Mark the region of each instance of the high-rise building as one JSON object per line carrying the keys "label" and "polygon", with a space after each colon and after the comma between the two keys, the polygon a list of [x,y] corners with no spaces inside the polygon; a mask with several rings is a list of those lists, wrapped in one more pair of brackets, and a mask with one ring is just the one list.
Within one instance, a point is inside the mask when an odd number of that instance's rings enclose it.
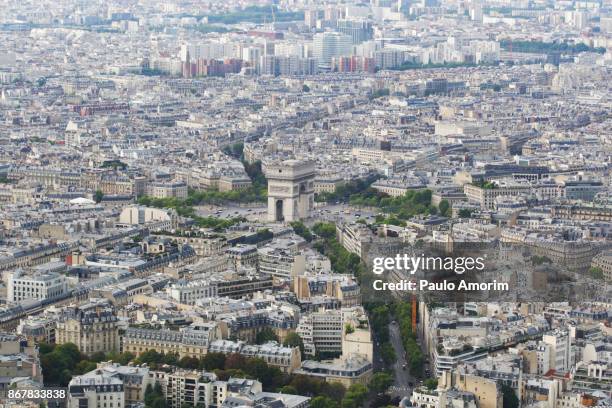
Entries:
{"label": "high-rise building", "polygon": [[318,69],[317,59],[311,58],[302,58],[295,56],[263,56],[260,61],[260,74],[265,75],[272,75],[276,76],[281,75],[285,76],[298,75],[312,75],[317,73]]}
{"label": "high-rise building", "polygon": [[330,68],[333,57],[349,56],[352,55],[352,38],[348,35],[336,32],[323,32],[315,35],[313,39],[313,54],[319,63],[319,67]]}
{"label": "high-rise building", "polygon": [[572,351],[569,333],[562,331],[556,331],[552,333],[543,335],[542,342],[550,346],[551,346],[550,355],[550,362],[549,367],[558,371],[566,371],[571,367],[572,361]]}
{"label": "high-rise building", "polygon": [[358,44],[373,38],[373,33],[372,22],[365,20],[351,20],[343,19],[337,21],[337,31],[344,34],[349,35],[352,39],[352,44]]}

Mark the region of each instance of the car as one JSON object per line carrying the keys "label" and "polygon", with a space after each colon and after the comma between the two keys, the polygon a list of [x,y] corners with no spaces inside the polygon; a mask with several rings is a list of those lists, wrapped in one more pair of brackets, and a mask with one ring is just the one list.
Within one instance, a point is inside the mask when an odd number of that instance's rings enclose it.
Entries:
{"label": "car", "polygon": [[407,364],[404,364],[402,367],[403,370],[406,370],[407,368]]}

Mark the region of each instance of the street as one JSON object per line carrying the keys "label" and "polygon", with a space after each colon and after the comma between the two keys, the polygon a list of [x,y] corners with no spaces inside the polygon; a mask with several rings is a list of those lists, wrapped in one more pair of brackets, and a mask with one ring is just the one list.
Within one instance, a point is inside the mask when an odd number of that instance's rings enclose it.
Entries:
{"label": "street", "polygon": [[[395,351],[397,360],[393,367],[394,373],[394,384],[389,389],[390,394],[394,397],[399,396],[401,397],[410,396],[413,387],[416,381],[415,378],[410,375],[405,356],[405,351],[402,342],[398,324],[389,323],[389,329],[390,341]],[[412,382],[413,386],[409,386]],[[407,368],[404,370],[404,365]]]}
{"label": "street", "polygon": [[[305,220],[305,224],[310,227],[316,223],[323,221],[333,222],[340,220],[347,222],[354,222],[361,218],[370,223],[374,222],[375,213],[370,210],[362,209],[350,206],[346,204],[332,204],[326,205],[315,206],[310,218]],[[198,216],[207,217],[211,216],[221,218],[245,217],[248,221],[257,222],[267,222],[267,208],[264,203],[254,203],[243,206],[227,206],[205,205],[196,206],[195,209]]]}
{"label": "street", "polygon": [[202,205],[195,207],[197,215],[204,217],[230,218],[239,217],[243,217],[250,221],[257,222],[266,221],[267,215],[267,207],[262,203],[256,203],[246,206],[226,206]]}

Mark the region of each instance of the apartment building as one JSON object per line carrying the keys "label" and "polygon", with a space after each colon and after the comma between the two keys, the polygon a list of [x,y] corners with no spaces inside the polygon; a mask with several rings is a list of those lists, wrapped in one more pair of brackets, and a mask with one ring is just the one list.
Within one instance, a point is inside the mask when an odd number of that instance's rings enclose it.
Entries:
{"label": "apartment building", "polygon": [[602,270],[603,276],[606,281],[612,281],[612,251],[608,251],[599,254],[593,257],[591,264],[591,268],[598,268]]}
{"label": "apartment building", "polygon": [[456,372],[447,372],[443,373],[439,379],[439,383],[438,387],[444,389],[455,388],[460,391],[472,393],[477,398],[477,406],[480,408],[502,408],[503,404],[501,385],[494,380],[475,375]]}
{"label": "apartment building", "polygon": [[246,357],[255,358],[259,358],[265,361],[270,366],[279,368],[282,372],[291,373],[295,370],[300,367],[301,359],[301,355],[299,347],[284,347],[275,342],[270,342],[262,345],[244,345],[240,351],[240,354]]}
{"label": "apartment building", "polygon": [[121,212],[119,216],[119,224],[134,225],[151,224],[155,225],[155,230],[170,230],[176,227],[177,223],[177,215],[174,209],[162,209],[139,206],[126,206]]}
{"label": "apartment building", "polygon": [[361,257],[375,237],[374,233],[365,225],[358,223],[354,223],[350,224],[336,224],[336,234],[339,242],[346,250]]}
{"label": "apartment building", "polygon": [[560,331],[558,330],[552,333],[543,335],[542,342],[550,346],[550,357],[549,368],[562,372],[568,371],[573,363],[572,358],[573,353],[569,333],[565,331]]}
{"label": "apartment building", "polygon": [[171,298],[181,303],[192,305],[199,299],[214,297],[226,297],[239,299],[273,287],[273,280],[271,276],[243,275],[228,270],[226,273],[217,273],[205,279],[197,279],[190,281],[180,280],[166,289],[167,292]]}
{"label": "apartment building", "polygon": [[181,329],[180,331],[163,329],[159,330],[153,329],[128,328],[122,338],[122,351],[131,353],[138,355],[148,350],[154,350],[165,353],[178,353],[180,358],[187,356],[201,358],[207,353],[210,345],[213,341],[221,338],[221,327],[217,324],[213,322],[195,324]]}
{"label": "apartment building", "polygon": [[6,333],[0,333],[0,400],[7,397],[6,394],[11,387],[13,380],[20,378],[29,378],[35,383],[39,383],[42,387],[42,371],[37,348],[34,343],[30,343],[22,336]]}
{"label": "apartment building", "polygon": [[226,249],[225,252],[228,256],[229,261],[232,266],[237,270],[243,267],[249,267],[258,268],[258,253],[256,245],[251,245],[239,244],[232,247]]}
{"label": "apartment building", "polygon": [[170,372],[159,371],[154,373],[155,381],[161,385],[162,391],[166,399],[166,406],[174,408],[179,408],[186,405],[193,406],[203,406],[207,407],[211,405],[219,406],[223,401],[225,396],[223,384],[216,383],[216,376],[211,373],[205,373],[198,371],[176,369]]}
{"label": "apartment building", "polygon": [[81,408],[85,407],[92,408],[124,408],[126,405],[123,380],[105,371],[99,370],[95,370],[84,375],[73,377],[68,385],[67,408]]}
{"label": "apartment building", "polygon": [[301,274],[305,271],[306,263],[305,255],[296,253],[293,251],[274,246],[267,246],[258,249],[258,260],[259,270],[261,274],[268,275],[276,278],[285,279],[290,279]]}
{"label": "apartment building", "polygon": [[[116,363],[110,362],[102,362],[98,363],[96,369],[81,377],[81,384],[88,382],[86,378],[96,378],[100,384],[104,384],[105,379],[119,379],[123,383],[123,387],[125,406],[129,406],[135,404],[144,400],[145,392],[148,385],[154,386],[153,378],[148,367],[144,366],[134,366],[130,365],[126,366]],[[102,395],[101,402],[109,404],[113,402],[107,395],[106,402]],[[118,407],[116,401],[113,406]],[[111,408],[108,404],[106,408]]]}
{"label": "apartment building", "polygon": [[292,373],[300,366],[301,358],[299,347],[284,347],[275,342],[271,342],[261,345],[247,345],[242,342],[234,342],[226,340],[218,340],[211,343],[209,348],[209,352],[217,352],[227,354],[238,353],[246,357],[257,358],[261,358],[270,365],[277,367],[283,372],[288,373]]}
{"label": "apartment building", "polygon": [[173,182],[153,182],[148,184],[146,191],[148,195],[154,198],[174,198],[183,199],[187,198],[188,192],[188,188],[186,183],[181,181],[175,181]]}
{"label": "apartment building", "polygon": [[490,188],[486,188],[470,184],[464,184],[464,192],[469,202],[477,204],[483,209],[488,209],[492,210],[495,209],[497,197],[517,197],[521,195],[529,193],[531,190],[531,186],[522,184],[501,186],[497,186]]}
{"label": "apartment building", "polygon": [[296,330],[304,342],[304,346],[305,354],[313,356],[317,353],[325,353],[338,354],[342,353],[342,339],[344,326],[344,322],[341,310],[322,310],[324,311],[315,312],[302,316]]}
{"label": "apartment building", "polygon": [[600,206],[567,205],[566,205],[556,205],[551,208],[551,216],[555,218],[578,220],[587,221],[585,220],[600,221],[612,221],[612,208],[608,207]]}
{"label": "apartment building", "polygon": [[478,406],[476,396],[472,393],[461,391],[454,389],[443,390],[441,389],[431,390],[424,387],[420,387],[414,389],[410,397],[410,402],[415,406],[422,408],[435,408],[449,406],[459,406],[465,408],[477,408]]}
{"label": "apartment building", "polygon": [[595,361],[590,363],[578,362],[572,371],[571,376],[573,381],[572,386],[573,390],[577,392],[583,392],[591,395],[595,393],[603,392],[608,398],[612,398],[612,363],[609,361]]}
{"label": "apartment building", "polygon": [[188,245],[192,247],[198,256],[202,257],[218,255],[224,252],[228,247],[227,239],[214,234],[192,232],[194,233],[174,234],[166,232],[154,234],[155,236],[161,239],[167,239],[182,245]]}
{"label": "apartment building", "polygon": [[48,273],[36,273],[32,275],[26,275],[21,269],[7,274],[8,278],[7,297],[11,302],[18,302],[25,299],[48,300],[58,299],[66,295],[68,291],[68,285],[65,276],[61,274],[52,272]]}
{"label": "apartment building", "polygon": [[295,370],[295,374],[308,376],[316,378],[332,383],[334,382],[342,384],[347,388],[356,383],[367,385],[373,375],[373,368],[372,363],[362,356],[358,355],[350,355],[331,361],[324,361],[308,360],[304,361],[299,369]]}
{"label": "apartment building", "polygon": [[314,275],[299,276],[294,279],[292,283],[292,290],[300,300],[306,301],[322,296],[328,296],[337,299],[341,302],[342,307],[353,307],[361,304],[361,289],[354,277],[343,274],[318,274]]}
{"label": "apartment building", "polygon": [[29,342],[38,343],[54,344],[55,342],[56,321],[50,318],[39,316],[29,316],[21,320],[16,330],[19,335],[25,336]]}
{"label": "apartment building", "polygon": [[97,299],[91,299],[87,303],[80,305],[71,305],[66,307],[61,310],[57,323],[56,334],[56,344],[74,343],[82,353],[91,354],[98,352],[105,352],[118,351],[120,342],[119,335],[119,322],[113,306],[107,300]]}

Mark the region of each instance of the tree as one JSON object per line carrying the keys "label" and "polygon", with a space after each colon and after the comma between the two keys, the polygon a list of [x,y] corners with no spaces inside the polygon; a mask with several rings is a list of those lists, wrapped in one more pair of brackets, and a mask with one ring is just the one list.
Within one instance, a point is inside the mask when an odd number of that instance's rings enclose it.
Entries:
{"label": "tree", "polygon": [[389,365],[393,364],[397,357],[394,349],[391,343],[387,342],[386,342],[384,343],[383,343],[380,350],[381,356],[386,364]]}
{"label": "tree", "polygon": [[519,401],[517,396],[513,389],[509,386],[503,383],[501,388],[503,399],[503,408],[519,408]]}
{"label": "tree", "polygon": [[311,242],[313,238],[311,233],[309,229],[300,221],[295,221],[291,223],[290,224],[293,229],[295,233],[303,238],[308,242]]}
{"label": "tree", "polygon": [[472,211],[469,209],[461,209],[458,213],[459,217],[462,218],[470,218],[472,214]]}
{"label": "tree", "polygon": [[81,374],[85,370],[90,371],[96,366],[93,362],[93,366],[87,361],[77,366],[84,359],[76,345],[68,343],[52,347],[45,345],[41,349],[47,353],[40,352],[40,356],[45,385],[52,385],[66,387],[74,373]]}
{"label": "tree", "polygon": [[96,190],[94,197],[94,201],[97,203],[100,203],[102,200],[104,196],[103,192],[100,190]]}
{"label": "tree", "polygon": [[304,344],[302,339],[299,334],[295,332],[291,332],[286,336],[284,341],[283,344],[285,347],[299,347],[302,355],[304,354]]}
{"label": "tree", "polygon": [[340,406],[340,401],[337,401],[329,397],[325,396],[320,396],[313,398],[310,402],[310,407],[313,408],[339,408]]}
{"label": "tree", "polygon": [[96,369],[97,365],[95,362],[87,360],[83,360],[76,364],[74,368],[74,373],[78,375],[81,375],[87,373]]}
{"label": "tree", "polygon": [[112,352],[107,354],[105,359],[108,360],[112,361],[121,365],[126,365],[130,362],[135,359],[135,355],[129,352],[118,353],[116,352]]}
{"label": "tree", "polygon": [[590,274],[592,278],[597,279],[604,279],[604,274],[602,268],[598,267],[591,267],[589,270],[589,274]]}
{"label": "tree", "polygon": [[386,391],[393,383],[393,377],[389,374],[385,372],[376,372],[372,377],[369,383],[368,387],[372,393],[382,393]]}
{"label": "tree", "polygon": [[50,353],[54,350],[55,346],[55,344],[41,343],[39,343],[39,354],[42,355]]}
{"label": "tree", "polygon": [[150,382],[149,384],[147,384],[144,395],[144,401],[146,406],[150,406],[154,397],[153,387]]}
{"label": "tree", "polygon": [[284,386],[279,389],[279,393],[297,395],[298,393],[294,386],[289,385],[285,385],[287,386]]}
{"label": "tree", "polygon": [[448,201],[446,200],[441,200],[438,207],[439,210],[441,215],[447,217],[450,215],[450,205]]}
{"label": "tree", "polygon": [[199,366],[200,362],[197,358],[188,356],[184,356],[178,361],[177,365],[182,368],[189,369],[197,369]]}
{"label": "tree", "polygon": [[96,352],[91,355],[89,359],[90,360],[97,363],[97,362],[101,362],[106,360],[106,354],[103,352]]}
{"label": "tree", "polygon": [[317,396],[311,400],[309,404],[310,408],[338,408],[338,403],[332,399],[326,396]]}
{"label": "tree", "polygon": [[390,312],[388,306],[383,304],[375,307],[370,311],[369,315],[370,319],[370,323],[372,328],[378,336],[379,341],[383,342],[387,342],[389,338],[388,327],[390,320]]}
{"label": "tree", "polygon": [[[178,353],[167,353],[169,354],[165,354],[162,359],[163,364],[172,365],[177,365],[178,363]],[[197,363],[196,366],[197,368]]]}
{"label": "tree", "polygon": [[290,383],[297,391],[299,395],[304,395],[309,396],[316,395],[320,395],[323,381],[303,375],[294,375]]}
{"label": "tree", "polygon": [[438,384],[438,379],[436,378],[429,378],[424,381],[424,385],[430,390],[434,390],[437,388]]}
{"label": "tree", "polygon": [[257,343],[255,344],[264,344],[270,341],[274,341],[278,342],[278,338],[274,331],[267,327],[257,333],[255,342]]}
{"label": "tree", "polygon": [[78,348],[75,344],[71,343],[65,343],[56,347],[54,351],[60,353],[70,359],[70,360],[74,365],[81,360],[81,354]]}
{"label": "tree", "polygon": [[162,408],[166,406],[166,402],[160,384],[156,382],[154,386],[151,386],[151,384],[148,384],[145,390],[144,398],[145,406],[147,408]]}
{"label": "tree", "polygon": [[368,392],[366,387],[362,384],[357,383],[352,385],[347,391],[342,401],[341,406],[343,408],[357,408],[362,406],[367,396]]}
{"label": "tree", "polygon": [[302,90],[304,92],[310,92],[310,87],[308,85],[304,84],[303,83]]}
{"label": "tree", "polygon": [[335,224],[331,223],[316,223],[312,229],[314,233],[323,238],[330,238],[335,237],[336,233],[336,229]]}
{"label": "tree", "polygon": [[399,404],[399,400],[395,405],[392,401],[392,399],[390,395],[386,393],[382,393],[374,396],[373,401],[369,404],[370,408],[386,407],[388,408],[393,407],[397,407]]}
{"label": "tree", "polygon": [[346,388],[341,383],[333,382],[330,383],[324,382],[322,388],[323,386],[323,394],[335,401],[341,401],[344,396],[346,392]]}
{"label": "tree", "polygon": [[225,360],[225,368],[226,370],[233,369],[240,369],[245,366],[244,365],[246,361],[244,357],[241,355],[237,353],[232,353],[227,356]]}
{"label": "tree", "polygon": [[201,360],[201,367],[207,371],[213,371],[217,369],[224,369],[226,362],[226,356],[222,353],[207,353]]}
{"label": "tree", "polygon": [[158,364],[162,362],[164,356],[160,353],[155,350],[151,349],[148,349],[140,354],[137,359],[138,362],[142,364],[142,363],[150,365],[151,364]]}

